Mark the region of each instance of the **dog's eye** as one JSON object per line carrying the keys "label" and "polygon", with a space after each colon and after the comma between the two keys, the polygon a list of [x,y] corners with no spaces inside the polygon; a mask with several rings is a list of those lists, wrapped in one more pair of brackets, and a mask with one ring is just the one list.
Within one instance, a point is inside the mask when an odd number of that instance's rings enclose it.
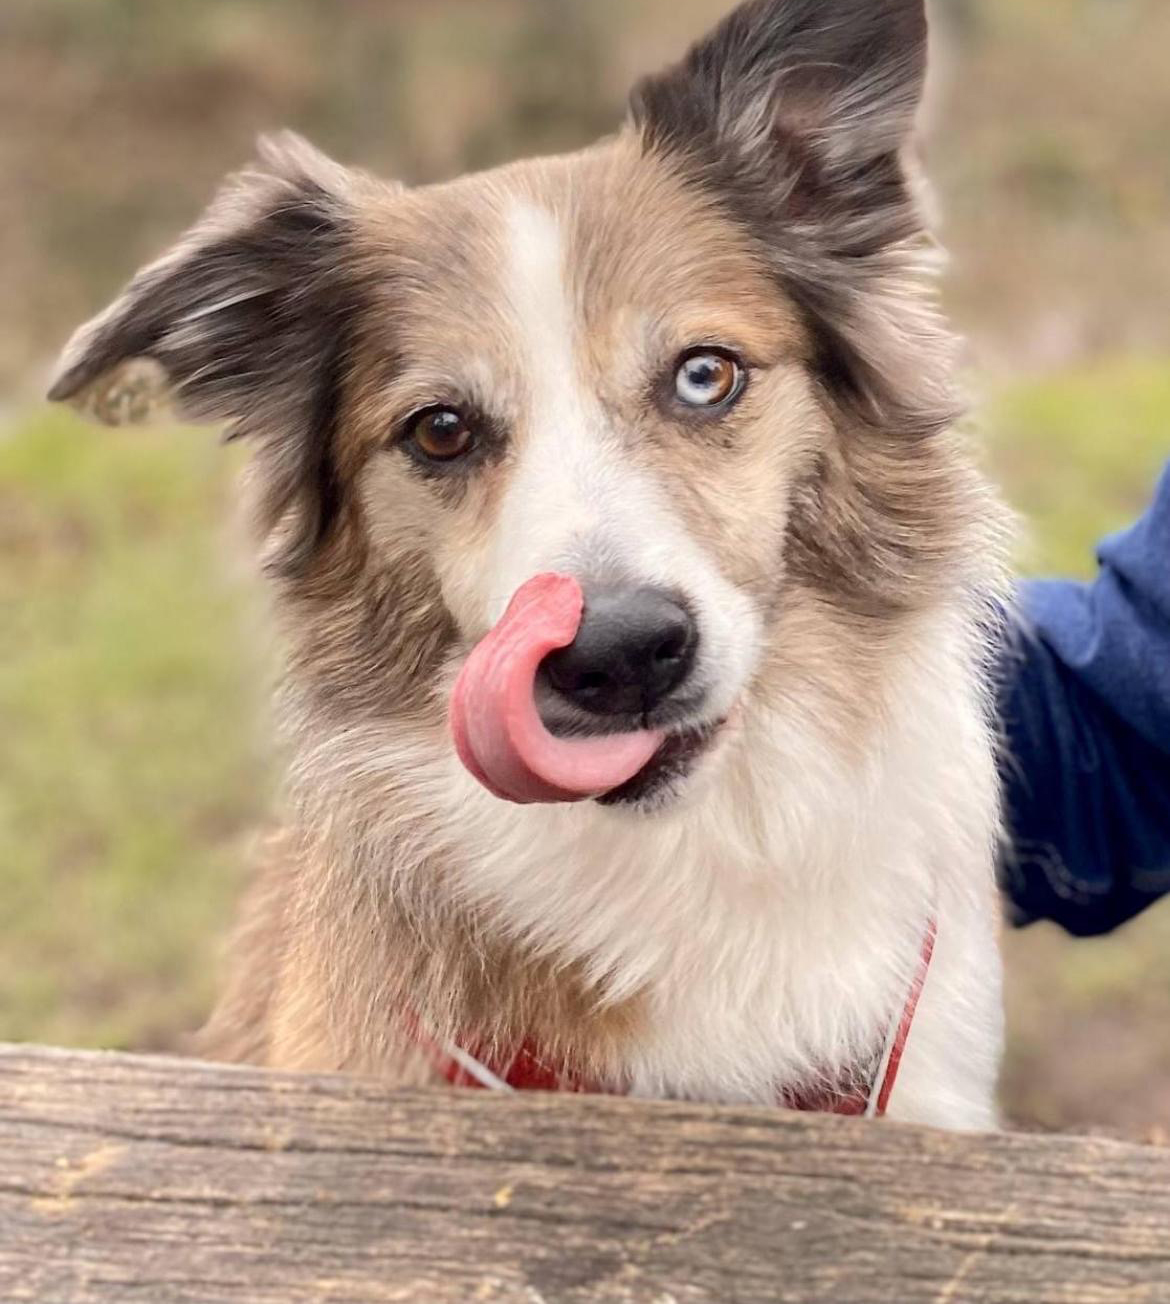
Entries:
{"label": "dog's eye", "polygon": [[745,376],[744,369],[734,356],[722,351],[706,348],[693,350],[682,358],[675,375],[675,390],[677,398],[688,407],[710,409],[730,404],[742,392]]}
{"label": "dog's eye", "polygon": [[433,408],[415,415],[407,424],[407,438],[414,450],[427,459],[438,462],[453,461],[471,452],[476,442],[475,434],[466,417],[456,409],[442,408]]}

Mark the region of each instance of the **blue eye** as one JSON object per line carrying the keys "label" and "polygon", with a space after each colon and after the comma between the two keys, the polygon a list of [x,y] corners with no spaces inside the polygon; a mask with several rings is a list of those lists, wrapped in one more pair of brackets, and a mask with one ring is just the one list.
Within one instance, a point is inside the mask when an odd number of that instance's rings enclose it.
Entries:
{"label": "blue eye", "polygon": [[675,390],[677,398],[687,406],[700,409],[709,409],[729,404],[742,392],[745,375],[743,368],[734,356],[721,351],[709,349],[697,349],[685,355],[679,365],[675,376]]}

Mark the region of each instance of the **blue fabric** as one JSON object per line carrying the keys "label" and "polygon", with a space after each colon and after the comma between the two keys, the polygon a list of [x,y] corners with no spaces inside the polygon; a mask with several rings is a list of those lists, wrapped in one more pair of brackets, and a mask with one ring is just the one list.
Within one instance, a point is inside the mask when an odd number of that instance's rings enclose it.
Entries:
{"label": "blue fabric", "polygon": [[1005,744],[1001,762],[1009,840],[1002,862],[1002,880],[1020,924],[1049,918],[1076,935],[1100,934],[1118,927],[1170,890],[1170,465],[1166,466],[1150,511],[1134,527],[1105,541],[1099,548],[1100,573],[1094,582],[1036,581],[1021,586],[1020,614],[1004,657],[999,704]]}

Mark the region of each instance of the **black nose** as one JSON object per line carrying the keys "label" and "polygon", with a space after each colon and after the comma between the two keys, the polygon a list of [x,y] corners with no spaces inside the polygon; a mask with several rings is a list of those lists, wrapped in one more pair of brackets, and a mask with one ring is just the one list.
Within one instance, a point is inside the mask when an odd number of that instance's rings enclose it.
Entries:
{"label": "black nose", "polygon": [[586,591],[584,619],[573,644],[547,657],[544,667],[552,687],[579,708],[597,715],[643,714],[653,709],[687,678],[694,666],[699,632],[692,614],[668,592],[648,587]]}

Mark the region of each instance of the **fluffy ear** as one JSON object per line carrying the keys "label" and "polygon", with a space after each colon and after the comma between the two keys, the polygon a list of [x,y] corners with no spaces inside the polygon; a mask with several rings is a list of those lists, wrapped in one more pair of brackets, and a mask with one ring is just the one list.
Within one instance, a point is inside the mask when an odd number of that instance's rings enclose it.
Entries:
{"label": "fluffy ear", "polygon": [[77,332],[65,350],[48,396],[81,403],[116,377],[163,387],[175,412],[184,419],[229,423],[229,437],[254,436],[265,463],[267,526],[285,523],[285,562],[302,563],[329,531],[339,510],[339,492],[332,450],[334,421],[347,361],[357,291],[351,265],[353,190],[360,180],[291,135],[262,142],[256,167],[228,181],[195,227],[163,258],[139,272],[117,301]]}
{"label": "fluffy ear", "polygon": [[900,174],[896,159],[911,132],[925,77],[927,34],[924,0],[751,0],[732,13],[677,66],[638,85],[631,100],[634,118],[650,144],[720,158],[740,173],[768,177],[775,202],[797,210],[815,200],[887,207]]}
{"label": "fluffy ear", "polygon": [[906,163],[925,76],[927,40],[925,0],[752,0],[733,12],[676,66],[639,84],[632,97],[632,117],[646,148],[668,158],[717,199],[732,217],[755,233],[760,257],[804,312],[814,338],[821,375],[830,391],[862,419],[892,430],[928,435],[953,422],[959,409],[952,391],[945,335],[922,291],[923,275],[934,267],[919,203],[919,189]]}

